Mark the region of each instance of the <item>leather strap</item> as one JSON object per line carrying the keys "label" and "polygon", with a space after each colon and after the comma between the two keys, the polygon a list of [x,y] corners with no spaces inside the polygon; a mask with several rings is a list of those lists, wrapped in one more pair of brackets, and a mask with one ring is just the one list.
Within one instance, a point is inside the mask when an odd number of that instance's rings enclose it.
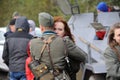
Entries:
{"label": "leather strap", "polygon": [[40,61],[43,55],[43,53],[48,44],[50,44],[52,42],[52,38],[56,37],[53,35],[49,37],[47,41],[45,40],[42,41],[46,44],[44,44],[40,53],[41,54],[39,60]]}

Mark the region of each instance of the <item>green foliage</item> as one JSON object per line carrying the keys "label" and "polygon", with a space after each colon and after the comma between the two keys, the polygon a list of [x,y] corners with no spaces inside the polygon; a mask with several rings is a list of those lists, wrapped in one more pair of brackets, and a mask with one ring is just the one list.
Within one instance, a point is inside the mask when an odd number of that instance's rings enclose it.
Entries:
{"label": "green foliage", "polygon": [[110,0],[112,5],[120,6],[120,0]]}
{"label": "green foliage", "polygon": [[[14,11],[18,11],[22,16],[26,16],[29,19],[31,19],[35,21],[37,25],[38,26],[39,26],[38,23],[38,14],[41,12],[49,12],[51,15],[56,16],[61,16],[65,18],[67,20],[69,19],[71,15],[64,15],[61,11],[59,7],[57,6],[56,1],[57,0],[0,0],[0,16],[1,14],[0,19],[0,27],[5,26],[7,25],[12,17],[12,15]],[[118,5],[118,6],[120,5],[120,1],[118,0],[93,0],[95,1],[91,0],[77,0],[80,8],[80,13],[91,12],[96,12],[96,6],[100,1],[104,1],[109,5]],[[74,4],[74,1],[76,0],[68,0],[72,3],[70,4]]]}
{"label": "green foliage", "polygon": [[53,1],[51,0],[0,0],[0,5],[1,3],[0,8],[0,16],[1,14],[0,19],[0,24],[1,22],[0,26],[2,26],[0,27],[5,26],[9,23],[10,19],[12,19],[12,15],[14,11],[18,11],[22,16],[25,16],[29,19],[31,19],[35,21],[37,25],[38,26],[39,26],[38,23],[38,14],[41,12],[48,12],[53,15],[59,15],[63,16],[62,12],[60,11],[58,7],[54,4],[53,5]]}

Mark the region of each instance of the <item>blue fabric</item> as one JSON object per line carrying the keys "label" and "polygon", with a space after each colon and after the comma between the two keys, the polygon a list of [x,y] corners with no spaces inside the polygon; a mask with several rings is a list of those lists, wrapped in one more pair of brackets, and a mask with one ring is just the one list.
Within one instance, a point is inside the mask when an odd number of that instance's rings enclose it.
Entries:
{"label": "blue fabric", "polygon": [[46,31],[42,34],[57,34],[53,31]]}
{"label": "blue fabric", "polygon": [[108,7],[106,3],[105,2],[101,2],[97,5],[97,9],[104,12],[108,12]]}
{"label": "blue fabric", "polygon": [[26,80],[26,76],[25,72],[10,72],[10,80]]}

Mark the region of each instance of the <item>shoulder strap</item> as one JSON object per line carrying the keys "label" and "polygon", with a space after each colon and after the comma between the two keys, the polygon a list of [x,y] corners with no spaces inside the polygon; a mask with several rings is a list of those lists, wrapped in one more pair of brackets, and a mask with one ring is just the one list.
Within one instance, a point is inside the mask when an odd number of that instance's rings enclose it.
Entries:
{"label": "shoulder strap", "polygon": [[67,58],[68,55],[68,53],[67,50],[68,52],[66,42],[66,38],[63,38],[63,40],[65,48],[65,55]]}
{"label": "shoulder strap", "polygon": [[43,40],[45,44],[50,44],[55,36],[56,35],[53,35],[49,37],[47,41],[45,40]]}
{"label": "shoulder strap", "polygon": [[54,76],[55,78],[55,70],[54,65],[50,52],[50,42],[52,42],[52,38],[50,39],[48,39],[47,50],[48,48],[48,53],[50,61],[51,66],[53,71],[53,73],[52,73]]}
{"label": "shoulder strap", "polygon": [[40,53],[41,54],[39,60],[40,61],[43,55],[43,53],[48,44],[52,42],[52,38],[56,37],[53,35],[49,37],[47,41],[45,40],[42,41],[46,44],[44,44]]}
{"label": "shoulder strap", "polygon": [[65,47],[65,59],[67,63],[68,67],[70,67],[70,64],[68,56],[68,52],[66,42],[66,38],[63,38],[63,40]]}

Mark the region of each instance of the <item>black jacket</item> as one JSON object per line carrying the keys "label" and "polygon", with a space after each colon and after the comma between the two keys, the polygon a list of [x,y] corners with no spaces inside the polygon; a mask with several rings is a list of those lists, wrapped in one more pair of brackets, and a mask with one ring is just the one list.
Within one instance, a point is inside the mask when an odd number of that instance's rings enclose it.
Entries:
{"label": "black jacket", "polygon": [[5,63],[9,66],[9,70],[12,72],[23,71],[25,71],[25,61],[28,55],[27,54],[27,47],[28,43],[33,36],[27,33],[27,32],[22,31],[18,32],[19,31],[15,32],[8,36],[5,42],[4,47],[3,53],[2,57]]}

